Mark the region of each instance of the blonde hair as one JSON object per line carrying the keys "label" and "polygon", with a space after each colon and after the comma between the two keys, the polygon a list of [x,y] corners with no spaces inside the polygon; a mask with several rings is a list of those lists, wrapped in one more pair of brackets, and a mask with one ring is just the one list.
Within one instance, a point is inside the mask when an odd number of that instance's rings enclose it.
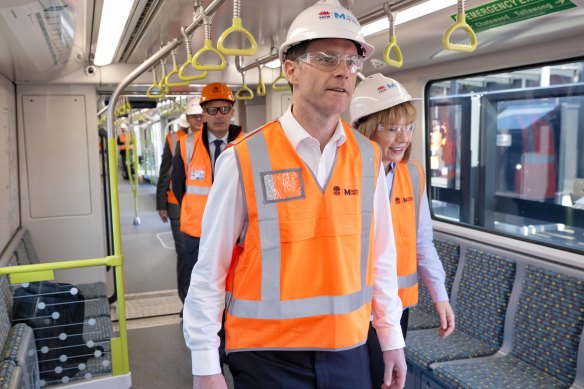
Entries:
{"label": "blonde hair", "polygon": [[[416,113],[416,107],[410,102],[408,101],[384,110],[373,113],[360,119],[355,125],[356,130],[369,139],[371,139],[377,129],[379,124],[396,124],[401,118],[406,117],[409,123],[413,123],[415,121]],[[411,153],[411,142],[404,154],[402,162],[407,162]]]}

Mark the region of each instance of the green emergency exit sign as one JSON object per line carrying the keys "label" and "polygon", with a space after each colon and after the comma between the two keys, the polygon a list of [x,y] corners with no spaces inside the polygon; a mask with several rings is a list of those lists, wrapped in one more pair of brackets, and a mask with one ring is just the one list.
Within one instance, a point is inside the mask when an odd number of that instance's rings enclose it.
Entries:
{"label": "green emergency exit sign", "polygon": [[[497,27],[553,13],[577,7],[571,0],[496,0],[487,4],[466,10],[466,20],[476,33]],[[452,19],[456,19],[456,15],[452,15]]]}

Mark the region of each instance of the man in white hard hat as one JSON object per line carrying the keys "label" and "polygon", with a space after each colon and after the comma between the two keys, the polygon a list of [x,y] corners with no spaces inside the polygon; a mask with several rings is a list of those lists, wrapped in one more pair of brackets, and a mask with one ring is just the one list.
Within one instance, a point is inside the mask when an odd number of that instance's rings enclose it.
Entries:
{"label": "man in white hard hat", "polygon": [[[184,304],[190,278],[185,281],[186,264],[184,256],[184,236],[180,229],[180,207],[175,195],[171,187],[172,162],[174,153],[177,148],[177,144],[182,137],[187,135],[190,125],[184,112],[177,119],[178,131],[170,131],[167,135],[163,151],[157,184],[156,199],[157,208],[161,221],[166,223],[170,220],[171,229],[175,245],[175,249],[177,257],[177,288],[179,297]],[[196,112],[195,100],[189,109],[188,103],[186,112]]]}
{"label": "man in white hard hat", "polygon": [[300,13],[292,23],[286,41],[279,49],[287,79],[292,86],[292,104],[278,120],[267,124],[226,150],[218,161],[215,180],[205,209],[199,259],[193,271],[184,313],[184,332],[187,345],[191,350],[194,388],[227,388],[220,369],[216,348],[219,343],[218,332],[224,311],[227,359],[236,388],[371,388],[371,377],[366,343],[371,313],[380,340],[385,366],[384,388],[403,388],[406,374],[404,342],[399,323],[402,309],[397,293],[396,259],[389,205],[379,147],[354,131],[340,119],[340,114],[347,109],[356,83],[356,74],[374,49],[364,41],[357,18],[335,0],[324,0]]}

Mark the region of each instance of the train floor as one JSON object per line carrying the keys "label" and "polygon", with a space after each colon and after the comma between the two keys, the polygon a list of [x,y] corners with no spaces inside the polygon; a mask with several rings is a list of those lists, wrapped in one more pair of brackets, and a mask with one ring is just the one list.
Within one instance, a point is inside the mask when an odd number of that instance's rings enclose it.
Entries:
{"label": "train floor", "polygon": [[[139,224],[135,224],[134,198],[129,181],[123,179],[119,174],[119,185],[120,218],[124,259],[124,276],[130,371],[132,375],[133,389],[147,389],[192,388],[192,380],[190,352],[184,342],[182,330],[182,320],[179,315],[182,305],[176,291],[176,258],[170,225],[161,221],[156,210],[155,195],[156,189],[154,185],[143,183],[139,185],[137,195]],[[112,319],[117,318],[117,305],[112,304]],[[233,387],[231,378],[226,368],[228,387]],[[114,331],[118,323],[114,321]]]}

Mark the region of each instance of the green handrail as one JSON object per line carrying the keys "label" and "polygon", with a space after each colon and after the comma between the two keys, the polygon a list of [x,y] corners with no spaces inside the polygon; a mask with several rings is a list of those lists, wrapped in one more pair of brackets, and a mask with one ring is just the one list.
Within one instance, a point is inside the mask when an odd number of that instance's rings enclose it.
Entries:
{"label": "green handrail", "polygon": [[[125,142],[126,148],[126,152],[130,154],[130,156],[126,158],[126,167],[131,188],[133,196],[134,210],[134,218],[133,225],[140,225],[141,223],[140,219],[138,215],[138,199],[139,173],[140,169],[137,149],[136,138],[135,134],[132,132],[131,139],[127,139],[130,137],[126,137]],[[134,175],[132,175],[132,165],[134,168]],[[132,147],[129,147],[131,141],[132,143]],[[130,159],[133,163],[128,163]]]}
{"label": "green handrail", "polygon": [[[127,337],[124,284],[123,279],[123,255],[119,254],[101,258],[97,258],[34,264],[4,267],[0,267],[0,275],[8,275],[12,284],[41,281],[54,280],[54,271],[59,270],[74,269],[101,266],[108,266],[114,268],[116,284],[118,308],[119,337],[111,337],[112,373],[115,377],[115,375],[129,374],[129,363],[127,343]],[[114,234],[114,252],[121,250],[121,238],[119,228],[119,218],[116,226],[116,217],[113,220]],[[116,153],[109,153],[110,170],[112,161],[115,163]],[[110,150],[115,150],[116,144],[114,139],[109,139]],[[117,185],[112,192],[112,198],[117,198]],[[119,213],[119,208],[116,206],[112,206],[112,213]],[[116,170],[113,170],[117,176]]]}

